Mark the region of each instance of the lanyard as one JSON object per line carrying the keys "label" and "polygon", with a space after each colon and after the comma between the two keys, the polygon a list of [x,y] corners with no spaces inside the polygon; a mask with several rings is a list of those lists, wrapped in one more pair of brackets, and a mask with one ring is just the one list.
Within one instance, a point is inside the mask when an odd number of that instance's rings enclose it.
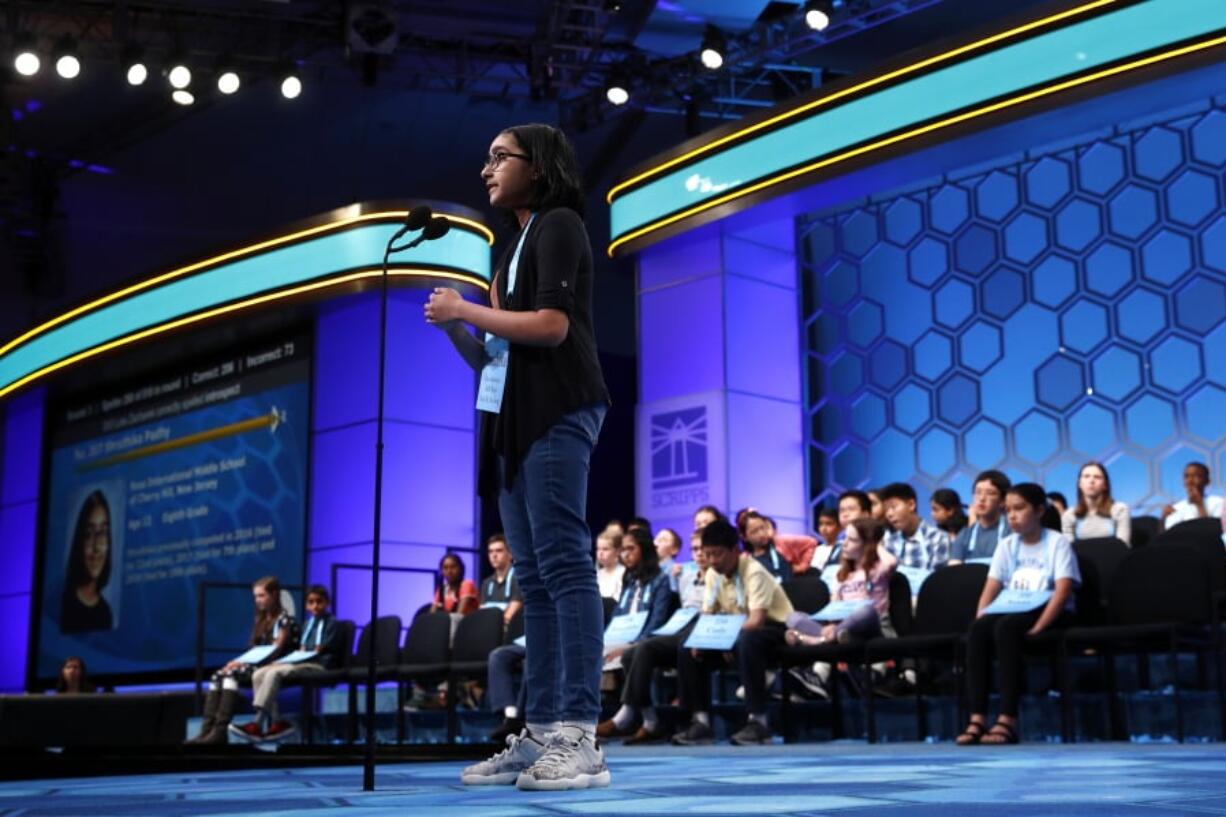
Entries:
{"label": "lanyard", "polygon": [[768,547],[773,567],[775,573],[778,573],[780,569],[779,558],[778,553],[772,542]]}
{"label": "lanyard", "polygon": [[[651,593],[651,588],[650,584],[645,585],[639,582],[638,579],[633,579],[633,584],[626,586],[623,590],[619,606],[622,609],[630,613],[637,612],[639,605],[645,605],[649,604]],[[628,608],[626,603],[632,588],[634,591],[634,596],[630,599]]]}
{"label": "lanyard", "polygon": [[[514,567],[512,566],[508,571],[503,581],[503,586],[507,588],[506,594],[509,599],[509,587],[514,574]],[[498,583],[497,584],[496,576],[490,578],[488,586],[487,597],[493,595]]]}
{"label": "lanyard", "polygon": [[536,213],[534,211],[530,216],[522,231],[508,268],[507,289],[507,297],[510,298],[513,294],[516,283],[518,265],[523,245],[527,234],[535,217]]}
{"label": "lanyard", "polygon": [[[972,530],[967,549],[968,554],[975,554],[978,535],[981,527],[977,522]],[[1005,536],[1005,521],[1002,514],[998,520],[997,529],[997,542],[1001,541]]]}
{"label": "lanyard", "polygon": [[313,646],[310,642],[314,629],[319,622],[318,618],[312,617],[308,623],[302,639],[301,645],[303,649],[308,649]]}

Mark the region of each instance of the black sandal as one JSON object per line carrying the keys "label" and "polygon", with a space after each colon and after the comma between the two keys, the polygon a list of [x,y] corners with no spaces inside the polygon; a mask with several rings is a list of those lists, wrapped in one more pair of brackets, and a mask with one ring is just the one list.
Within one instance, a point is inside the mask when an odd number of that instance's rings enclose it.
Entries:
{"label": "black sandal", "polygon": [[986,723],[971,721],[963,733],[958,736],[955,740],[955,744],[959,746],[966,746],[978,744],[986,733]]}
{"label": "black sandal", "polygon": [[998,720],[986,734],[981,737],[980,743],[984,745],[1013,745],[1019,743],[1019,736],[1013,724],[1010,724],[1002,720]]}

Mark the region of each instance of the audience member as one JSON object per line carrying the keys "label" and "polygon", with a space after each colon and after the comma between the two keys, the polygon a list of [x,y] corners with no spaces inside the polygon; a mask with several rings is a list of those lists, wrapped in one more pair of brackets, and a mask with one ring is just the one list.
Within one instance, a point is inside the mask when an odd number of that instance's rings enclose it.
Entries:
{"label": "audience member", "polygon": [[876,489],[868,489],[866,494],[870,502],[870,511],[872,516],[889,524],[888,520],[885,513],[884,500],[880,490]]}
{"label": "audience member", "polygon": [[794,576],[806,573],[810,568],[818,542],[816,538],[802,534],[787,534],[779,533],[775,521],[769,517],[765,517],[769,530],[772,543],[777,551],[790,565]]}
{"label": "audience member", "polygon": [[[265,576],[252,585],[253,601],[255,610],[253,626],[249,642],[250,646],[274,646],[273,651],[260,664],[272,663],[292,651],[299,641],[297,621],[282,607],[280,583],[274,576]],[[227,742],[227,731],[238,701],[240,685],[249,683],[257,665],[232,659],[211,676],[209,689],[205,697],[201,730],[197,735],[185,742],[192,744],[218,744]]]}
{"label": "audience member", "polygon": [[1224,508],[1223,497],[1216,495],[1206,495],[1206,489],[1210,483],[1210,469],[1202,462],[1191,462],[1185,466],[1182,477],[1186,498],[1165,506],[1162,511],[1166,529],[1185,521],[1206,517],[1219,517],[1223,515]]}
{"label": "audience member", "polygon": [[649,537],[653,536],[653,530],[650,521],[643,517],[632,517],[625,527],[625,531],[628,532],[636,528],[644,529],[648,533]]}
{"label": "audience member", "polygon": [[1003,503],[1010,484],[1008,477],[998,470],[986,470],[977,475],[973,484],[972,509],[975,521],[959,533],[952,545],[950,563],[955,564],[971,561],[981,561],[991,559],[999,542],[1009,533],[1003,510]]}
{"label": "audience member", "polygon": [[930,502],[930,508],[934,524],[952,539],[968,526],[968,521],[960,496],[955,490],[948,488],[941,488],[933,492]]}
{"label": "audience member", "polygon": [[781,556],[775,545],[773,538],[773,526],[767,518],[755,510],[748,509],[738,514],[738,526],[741,538],[745,543],[747,551],[779,582],[792,579],[793,571],[791,563]]}
{"label": "audience member", "polygon": [[471,579],[465,579],[465,567],[459,556],[453,553],[447,553],[441,559],[436,583],[436,587],[431,607],[432,612],[442,611],[455,614],[466,615],[478,609],[480,604],[478,589]]}
{"label": "audience member", "polygon": [[[892,483],[881,489],[880,495],[885,509],[886,520],[894,530],[885,537],[885,547],[897,557],[902,566],[934,570],[948,562],[950,555],[950,542],[948,534],[918,516],[916,493],[912,487],[904,483]],[[918,588],[913,588],[914,592],[918,593]]]}
{"label": "audience member", "polygon": [[[819,548],[815,551],[812,567],[820,573],[825,571],[827,567],[837,567],[843,532],[854,520],[863,517],[872,517],[872,504],[868,494],[856,489],[849,489],[839,495],[837,505],[838,530],[837,537],[827,543],[829,548]],[[832,576],[827,582],[833,593],[834,581]]]}
{"label": "audience member", "polygon": [[819,509],[817,531],[823,545],[832,546],[839,540],[842,532],[839,522],[839,512],[837,508],[823,507]]}
{"label": "audience member", "polygon": [[614,534],[607,529],[597,537],[596,549],[597,578],[600,592],[603,597],[616,599],[620,597],[625,569],[620,560],[620,550],[624,536],[623,534]]}
{"label": "audience member", "polygon": [[480,602],[481,607],[497,607],[503,610],[504,625],[509,623],[516,613],[522,609],[523,603],[522,593],[516,580],[508,546],[504,534],[496,533],[487,540],[487,558],[493,572],[481,585]]}
{"label": "audience member", "polygon": [[1047,492],[1048,505],[1056,510],[1062,516],[1067,511],[1068,507],[1067,499],[1063,493],[1056,491]]}
{"label": "audience member", "polygon": [[704,529],[702,541],[708,562],[705,596],[702,609],[703,614],[737,613],[747,615],[733,653],[722,653],[678,647],[677,656],[681,708],[692,714],[688,728],[673,736],[673,742],[679,745],[710,744],[714,736],[710,722],[710,671],[736,659],[745,688],[749,719],[745,726],[731,737],[737,745],[767,743],[772,737],[767,721],[767,695],[766,670],[784,643],[785,623],[793,608],[781,586],[757,560],[738,551],[738,531],[726,522],[713,521]]}
{"label": "audience member", "polygon": [[682,542],[679,535],[672,528],[663,528],[654,536],[653,545],[658,555],[659,567],[668,577],[670,589],[675,593],[677,592],[677,581],[682,569],[682,565],[677,560],[682,548]]}
{"label": "audience member", "polygon": [[[1081,582],[1077,559],[1066,535],[1043,528],[1040,521],[1047,499],[1042,487],[1032,483],[1015,484],[1007,491],[1005,505],[1011,534],[998,545],[979,601],[977,618],[969,630],[966,659],[970,722],[956,741],[959,745],[1016,743],[1018,739],[1017,718],[1023,671],[1023,644],[1025,637],[1071,624],[1075,605],[1074,590]],[[983,612],[1005,588],[1034,592],[1049,591],[1051,597],[1028,612],[996,615]],[[994,655],[997,661],[1000,714],[994,726],[986,732],[990,672]]]}
{"label": "audience member", "polygon": [[885,533],[884,524],[869,516],[854,521],[846,528],[832,601],[872,601],[871,605],[861,608],[845,619],[820,625],[805,613],[794,612],[788,619],[787,643],[812,645],[833,640],[843,643],[865,640],[883,635],[894,637],[896,633],[889,617],[889,591],[890,579],[898,563],[897,558],[882,546]]}
{"label": "audience member", "polygon": [[280,718],[278,704],[279,691],[285,680],[294,676],[321,672],[338,666],[351,645],[343,644],[342,629],[330,611],[330,596],[327,589],[320,585],[314,585],[308,588],[305,599],[305,607],[310,617],[303,628],[298,650],[305,652],[314,652],[314,657],[296,663],[276,662],[258,667],[252,675],[254,719],[241,727],[231,723],[228,730],[240,738],[256,741],[281,740],[296,731],[291,723]]}
{"label": "audience member", "polygon": [[1113,500],[1109,475],[1104,466],[1097,462],[1090,462],[1083,465],[1079,473],[1076,506],[1066,511],[1062,518],[1062,526],[1064,535],[1076,540],[1104,537],[1116,537],[1126,544],[1130,543],[1131,524],[1130,509],[1125,503]]}
{"label": "audience member", "polygon": [[58,674],[55,690],[58,694],[70,694],[91,693],[96,691],[95,685],[88,679],[85,664],[82,658],[75,656],[69,656],[63,661]]}
{"label": "audience member", "polygon": [[[620,616],[647,610],[648,616],[639,640],[664,624],[676,606],[676,597],[670,587],[669,580],[670,576],[660,568],[657,550],[645,529],[635,527],[629,530],[622,540],[621,559],[626,569],[622,592],[615,608],[615,615]],[[625,652],[627,644],[605,647],[605,660],[610,661],[621,656]]]}
{"label": "audience member", "polygon": [[703,505],[694,513],[693,522],[694,529],[700,531],[708,524],[716,519],[720,519],[727,521],[726,515],[719,509],[712,505]]}
{"label": "audience member", "polygon": [[[678,650],[693,628],[692,622],[675,635],[649,636],[630,646],[620,657],[625,676],[621,697],[621,706],[614,717],[597,725],[597,736],[602,739],[625,737],[627,746],[663,741],[667,736],[660,729],[659,719],[651,699],[651,684],[656,669],[675,668]],[[706,552],[701,546],[701,530],[693,532],[697,541],[692,540],[695,570],[686,570],[681,576],[681,607],[699,611],[705,598],[706,588],[705,575],[708,570]]]}

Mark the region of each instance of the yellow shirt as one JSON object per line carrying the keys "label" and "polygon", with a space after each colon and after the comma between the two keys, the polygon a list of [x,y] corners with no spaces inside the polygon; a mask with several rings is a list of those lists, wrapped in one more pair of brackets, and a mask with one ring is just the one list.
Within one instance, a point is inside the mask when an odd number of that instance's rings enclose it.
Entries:
{"label": "yellow shirt", "polygon": [[706,571],[706,587],[702,609],[702,613],[748,613],[753,610],[765,609],[770,622],[785,623],[788,615],[793,612],[793,607],[781,586],[765,568],[748,554],[741,554],[737,572],[733,577],[726,577],[713,569]]}

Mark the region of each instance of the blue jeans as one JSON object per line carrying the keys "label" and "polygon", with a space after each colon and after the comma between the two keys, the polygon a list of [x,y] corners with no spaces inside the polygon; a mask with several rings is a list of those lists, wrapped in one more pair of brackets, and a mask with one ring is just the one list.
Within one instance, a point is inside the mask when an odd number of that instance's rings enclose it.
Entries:
{"label": "blue jeans", "polygon": [[533,724],[567,720],[593,724],[599,717],[603,643],[603,608],[591,553],[591,534],[585,518],[590,459],[607,409],[604,404],[593,404],[565,415],[531,446],[510,489],[499,493],[500,514],[524,600],[524,618],[527,643],[524,672],[527,695],[524,718]]}

